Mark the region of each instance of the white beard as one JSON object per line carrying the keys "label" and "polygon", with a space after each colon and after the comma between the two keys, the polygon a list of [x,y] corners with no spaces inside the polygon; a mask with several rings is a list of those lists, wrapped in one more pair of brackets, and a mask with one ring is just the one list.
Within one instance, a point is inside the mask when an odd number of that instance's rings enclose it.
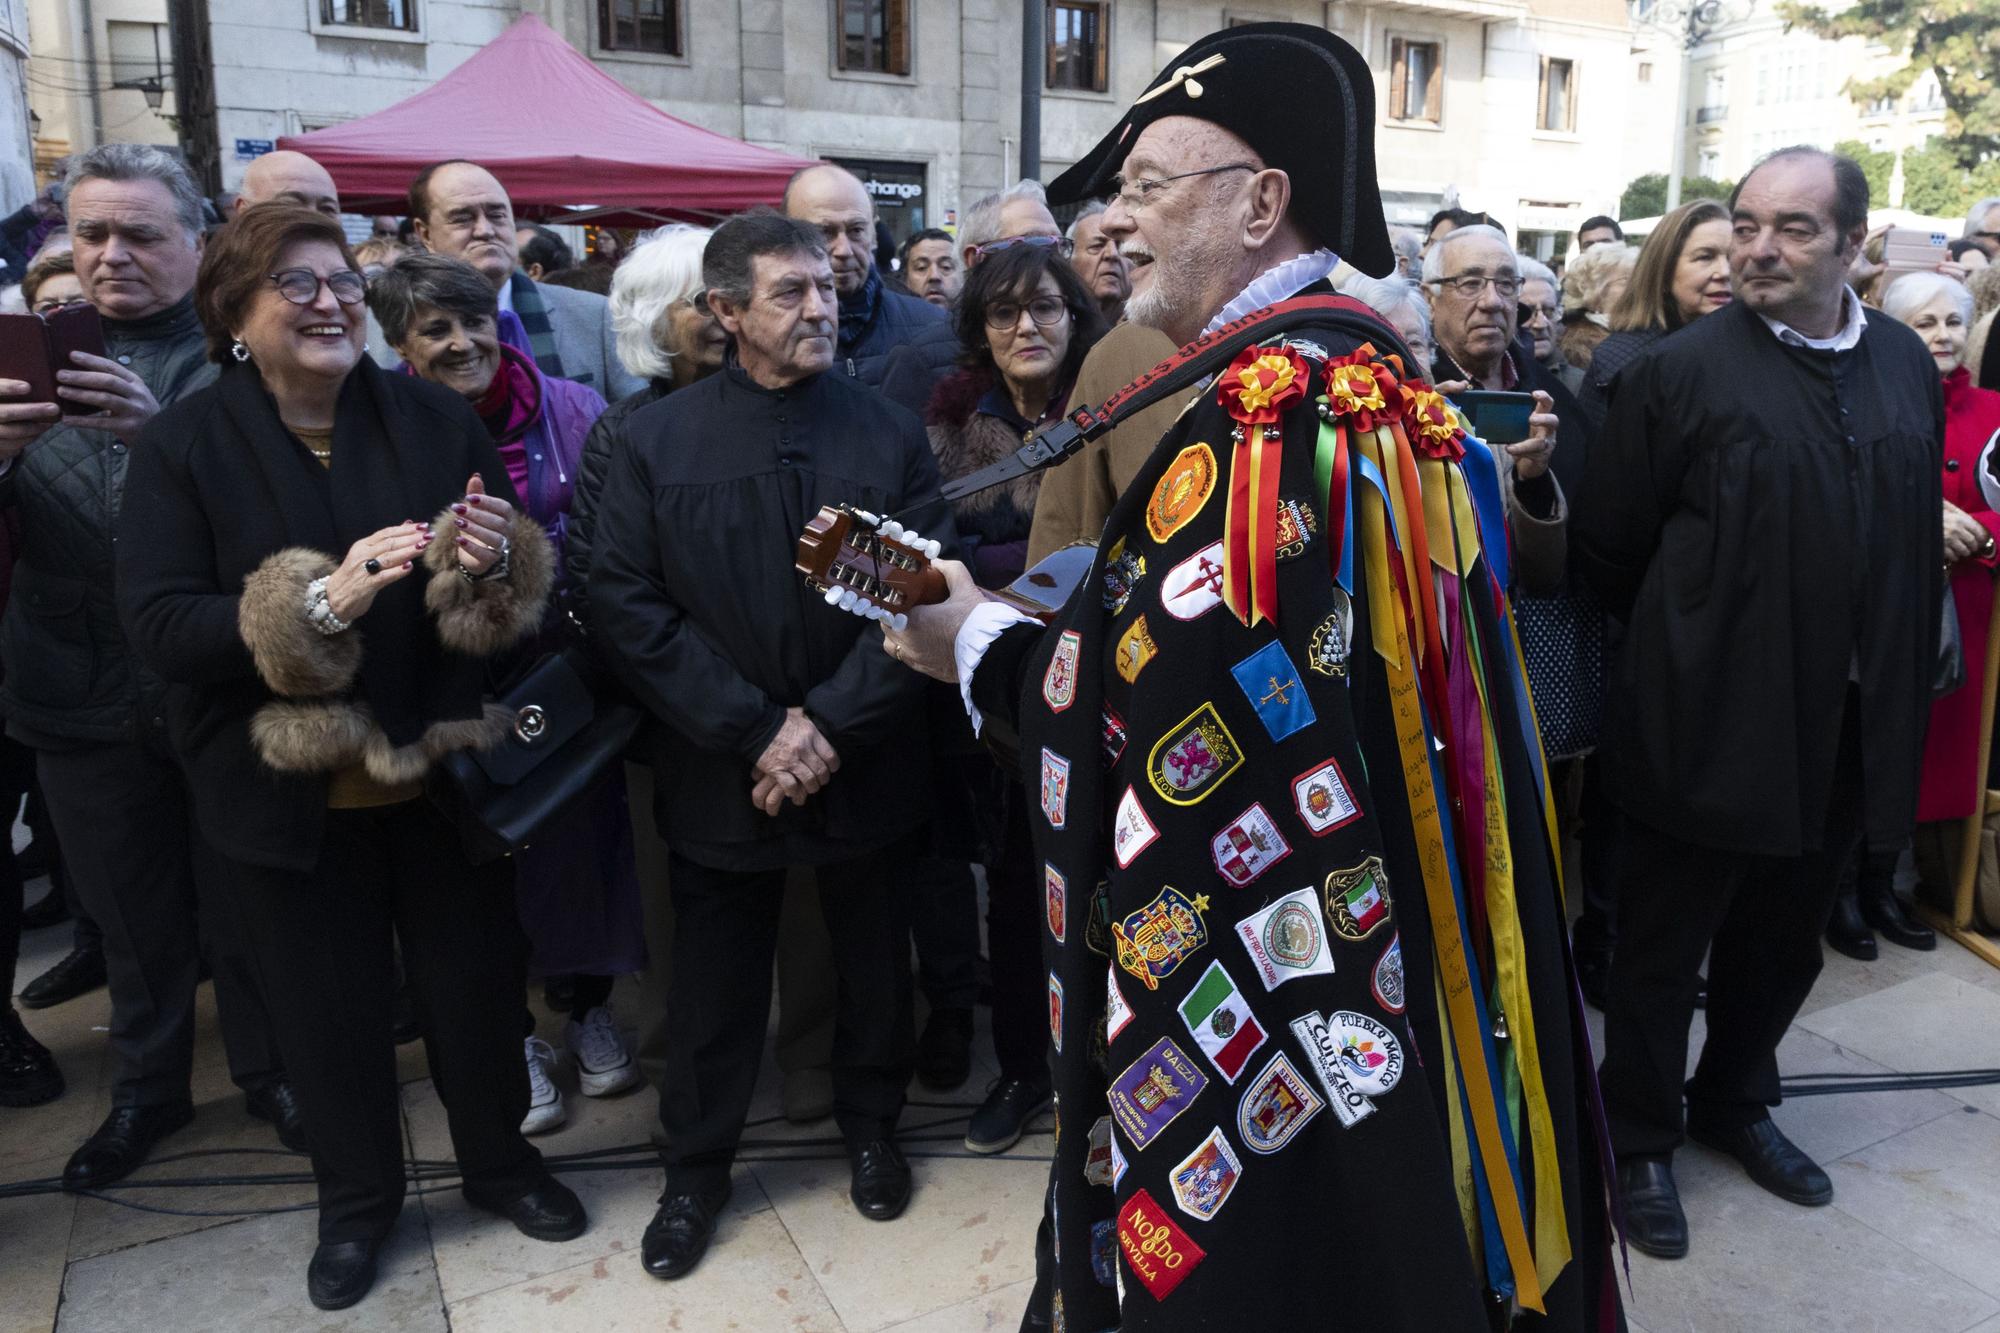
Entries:
{"label": "white beard", "polygon": [[1219,296],[1206,290],[1219,274],[1230,272],[1239,264],[1243,254],[1230,231],[1226,213],[1211,208],[1195,216],[1173,254],[1156,253],[1144,290],[1135,294],[1125,307],[1128,321],[1167,332],[1179,342],[1187,341],[1200,331],[1228,293]]}

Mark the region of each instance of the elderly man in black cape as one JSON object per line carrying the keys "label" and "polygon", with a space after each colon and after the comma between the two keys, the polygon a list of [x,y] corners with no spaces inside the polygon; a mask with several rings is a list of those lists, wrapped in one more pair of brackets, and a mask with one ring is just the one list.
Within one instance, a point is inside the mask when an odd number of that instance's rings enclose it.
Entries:
{"label": "elderly man in black cape", "polygon": [[[1770,1119],[1780,1095],[1776,1047],[1813,986],[1842,865],[1864,838],[1870,851],[1894,853],[1913,829],[1943,591],[1940,468],[1944,423],[1940,381],[1921,341],[1900,323],[1865,309],[1844,280],[1867,229],[1868,183],[1853,160],[1793,147],[1756,164],[1731,196],[1733,305],[1670,336],[1612,380],[1610,410],[1577,507],[1580,565],[1628,629],[1613,675],[1605,750],[1607,790],[1626,815],[1602,1079],[1633,1245],[1663,1258],[1685,1255],[1689,1235],[1670,1165],[1684,1134],[1737,1158],[1760,1186],[1803,1207],[1830,1203],[1834,1184]],[[1709,957],[1707,1040],[1692,1079],[1685,1077],[1689,1026],[1703,953]]]}
{"label": "elderly man in black cape", "polygon": [[[1089,579],[1047,627],[979,594],[959,565],[943,564],[951,596],[886,633],[891,655],[962,686],[975,721],[1004,719],[1018,736],[1043,870],[1057,1136],[1031,1327],[1138,1330],[1293,1326],[1428,1333],[1495,1328],[1616,1329],[1602,1165],[1588,1145],[1589,1055],[1567,968],[1544,777],[1511,625],[1498,469],[1430,387],[1411,377],[1394,331],[1326,284],[1340,258],[1375,275],[1394,267],[1373,169],[1372,77],[1359,54],[1321,28],[1253,23],[1199,40],[1159,75],[1100,144],[1050,189],[1058,202],[1112,194],[1103,224],[1137,264],[1128,315],[1184,343],[1261,330],[1169,430],[1110,515]],[[1278,330],[1266,306],[1309,296],[1311,317]]]}

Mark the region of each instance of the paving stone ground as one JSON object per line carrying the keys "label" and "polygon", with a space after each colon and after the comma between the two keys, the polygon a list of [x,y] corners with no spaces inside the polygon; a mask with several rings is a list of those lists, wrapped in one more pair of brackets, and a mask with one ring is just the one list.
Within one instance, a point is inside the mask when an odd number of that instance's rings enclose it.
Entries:
{"label": "paving stone ground", "polygon": [[[637,1245],[661,1184],[656,1166],[569,1175],[593,1214],[589,1232],[567,1245],[537,1244],[467,1207],[453,1189],[413,1197],[384,1257],[381,1283],[361,1307],[327,1316],[306,1304],[303,1277],[314,1234],[309,1185],[129,1189],[117,1197],[172,1214],[58,1194],[0,1201],[0,1333],[166,1333],[235,1329],[594,1333],[743,1330],[753,1333],[955,1333],[1016,1329],[1029,1290],[1048,1136],[1034,1135],[1002,1158],[917,1157],[917,1196],[901,1221],[866,1222],[847,1204],[845,1163],[810,1158],[832,1123],[795,1129],[778,1120],[751,1131],[760,1146],[735,1173],[735,1192],[710,1255],[690,1279],[663,1285],[640,1270]],[[1694,1243],[1689,1259],[1669,1265],[1632,1254],[1630,1311],[1638,1333],[2000,1333],[2000,1087],[1796,1098],[1777,1110],[1780,1125],[1832,1172],[1837,1194],[1830,1208],[1796,1209],[1755,1188],[1728,1159],[1691,1147],[1677,1161]],[[2000,973],[1948,941],[1928,956],[1890,948],[1872,965],[1829,955],[1825,974],[1780,1054],[1787,1074],[2000,1066]],[[56,1104],[0,1113],[0,1183],[51,1177],[107,1108],[106,999],[102,992],[26,1018],[60,1060],[71,1087]],[[244,1112],[225,1068],[205,985],[192,1126],[162,1145],[161,1155],[209,1154],[148,1165],[140,1178],[260,1174],[304,1167]],[[645,1142],[655,1109],[648,1090],[600,1101],[579,1097],[569,1083],[570,1124],[537,1142],[552,1155]],[[441,1112],[417,1046],[402,1048],[404,1113],[415,1158],[448,1156]],[[915,1151],[956,1153],[964,1109],[912,1106],[904,1122]],[[29,935],[16,984],[24,984],[67,949],[67,926]],[[916,1100],[973,1103],[993,1076],[981,1010],[976,1069],[965,1087],[943,1098],[912,1088]],[[777,1076],[767,1063],[753,1115],[776,1118]],[[622,983],[616,1001],[626,1022],[636,1017],[633,990]],[[560,1022],[542,1013],[542,1034],[557,1038]]]}

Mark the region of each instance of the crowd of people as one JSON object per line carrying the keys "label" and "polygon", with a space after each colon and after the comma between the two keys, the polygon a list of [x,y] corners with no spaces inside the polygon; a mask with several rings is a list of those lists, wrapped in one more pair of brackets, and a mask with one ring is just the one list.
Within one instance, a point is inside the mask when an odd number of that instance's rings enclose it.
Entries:
{"label": "crowd of people", "polygon": [[[476,161],[439,161],[410,181],[408,213],[350,244],[334,179],[301,153],[266,154],[219,211],[171,153],[118,142],[86,151],[1,230],[25,310],[96,309],[107,354],[75,353],[50,403],[0,379],[0,805],[35,833],[26,853],[0,841],[0,955],[11,986],[22,930],[72,922],[69,953],[19,992],[31,1012],[109,985],[112,1106],[62,1173],[73,1190],[116,1183],[190,1120],[195,987],[211,975],[232,1080],[320,1186],[309,1297],[329,1310],[361,1300],[406,1191],[393,1044],[423,1041],[468,1200],[546,1242],[582,1234],[586,1210],[528,1140],[564,1125],[563,1063],[585,1097],[652,1089],[666,1186],[640,1245],[655,1277],[689,1274],[715,1236],[775,1004],[785,1117],[836,1122],[863,1217],[896,1219],[914,1191],[896,1129],[908,1086],[962,1088],[984,1003],[998,1078],[975,1093],[965,1147],[1000,1154],[1054,1110],[1058,1140],[1030,1326],[1129,1327],[1286,1304],[1249,1219],[1314,1235],[1386,1191],[1403,1201],[1345,1244],[1410,1328],[1487,1327],[1493,1310],[1547,1312],[1550,1327],[1604,1328],[1608,1191],[1636,1248],[1672,1259],[1689,1247],[1672,1154],[1691,1135],[1796,1204],[1826,1203],[1832,1182],[1774,1126],[1778,1043],[1832,948],[1935,947],[1893,885],[1898,855],[1983,805],[1979,691],[1997,568],[2000,200],[1981,200],[1944,265],[1884,281],[1859,168],[1811,148],[1773,154],[1724,199],[1685,202],[1636,243],[1597,216],[1552,263],[1525,256],[1490,214],[1450,207],[1420,229],[1383,223],[1353,52],[1322,31],[1251,24],[1196,43],[1060,181],[1019,181],[882,255],[871,196],[838,165],[800,171],[773,208],[573,250]],[[516,721],[494,701],[552,656],[646,720],[626,755],[507,858],[481,854],[436,796],[452,756],[489,750]],[[1259,344],[1269,409],[1229,401],[1235,374],[1181,378],[1062,461],[946,502],[940,488],[993,467],[1191,343],[1299,294],[1350,298]],[[863,509],[946,573],[949,599],[882,628],[799,579],[793,544],[823,505]],[[62,1071],[10,1004],[0,1014],[0,1106],[62,1096]],[[1076,542],[1098,549],[1089,580],[1052,627],[997,595]],[[1580,992],[1605,1014],[1600,1162],[1588,1045],[1569,993],[1559,881],[1567,846]],[[1531,394],[1518,439],[1474,440],[1432,391]],[[1284,66],[1323,120],[1276,135],[1258,122],[1260,77]],[[1332,1101],[1283,1184],[1264,1163]],[[1683,1103],[1689,1020],[1706,1004],[1708,1039]],[[1392,1099],[1406,1046],[1428,1102]],[[1229,812],[1189,822],[1238,766]],[[1208,1087],[1232,1106],[1168,1127]],[[613,1010],[614,981],[638,975],[637,1013]],[[1310,146],[1347,134],[1346,168]],[[560,1025],[539,1033],[531,978]],[[1429,728],[1441,759],[1397,746]]]}

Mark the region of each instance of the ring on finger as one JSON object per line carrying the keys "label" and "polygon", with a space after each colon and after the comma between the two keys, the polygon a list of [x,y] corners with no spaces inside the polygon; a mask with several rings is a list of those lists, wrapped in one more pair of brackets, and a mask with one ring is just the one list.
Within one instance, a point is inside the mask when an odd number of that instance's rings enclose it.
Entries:
{"label": "ring on finger", "polygon": [[383,568],[381,560],[371,557],[364,562],[364,568],[368,574],[372,576],[379,575]]}

